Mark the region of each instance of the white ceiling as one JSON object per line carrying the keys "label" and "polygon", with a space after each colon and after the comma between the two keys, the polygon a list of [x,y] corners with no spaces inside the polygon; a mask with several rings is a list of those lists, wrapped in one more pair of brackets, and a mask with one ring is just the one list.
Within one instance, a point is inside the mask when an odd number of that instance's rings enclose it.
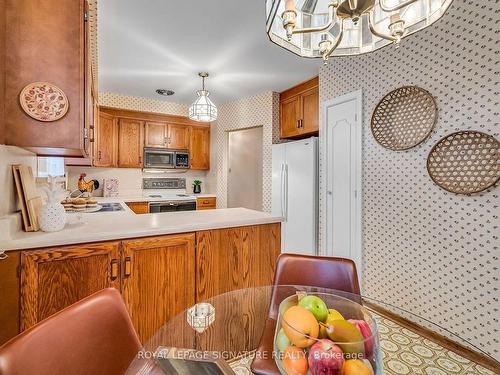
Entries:
{"label": "white ceiling", "polygon": [[[208,71],[211,75],[205,83],[215,103],[219,103],[270,90],[280,91],[318,74],[321,61],[300,58],[270,42],[265,31],[265,0],[104,0],[99,2],[98,16],[99,50],[99,91],[104,91],[189,104],[195,99],[195,91],[201,88],[201,79],[196,75],[200,71]],[[158,87],[175,90],[175,96],[164,97],[154,93]]]}

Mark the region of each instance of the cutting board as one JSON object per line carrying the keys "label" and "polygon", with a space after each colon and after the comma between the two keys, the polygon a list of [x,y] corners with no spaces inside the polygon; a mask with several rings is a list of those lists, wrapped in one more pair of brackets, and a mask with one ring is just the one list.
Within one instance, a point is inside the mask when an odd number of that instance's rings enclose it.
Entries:
{"label": "cutting board", "polygon": [[13,170],[14,178],[21,207],[21,212],[25,231],[38,231],[39,229],[38,217],[43,203],[36,187],[35,177],[34,176],[31,167],[23,165],[14,165]]}

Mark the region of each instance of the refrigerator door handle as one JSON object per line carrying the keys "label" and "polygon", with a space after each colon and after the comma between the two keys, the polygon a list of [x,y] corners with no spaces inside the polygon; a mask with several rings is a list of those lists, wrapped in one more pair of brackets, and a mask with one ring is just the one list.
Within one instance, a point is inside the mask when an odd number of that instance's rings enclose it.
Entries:
{"label": "refrigerator door handle", "polygon": [[280,179],[280,187],[281,193],[280,197],[281,215],[282,217],[286,216],[284,214],[284,201],[285,197],[284,188],[284,176],[285,164],[281,164]]}
{"label": "refrigerator door handle", "polygon": [[288,220],[288,204],[289,206],[288,197],[288,164],[285,164],[284,167],[285,177],[285,181],[284,185],[285,185],[284,189],[285,203],[285,213],[284,218],[285,216],[285,222],[289,221]]}

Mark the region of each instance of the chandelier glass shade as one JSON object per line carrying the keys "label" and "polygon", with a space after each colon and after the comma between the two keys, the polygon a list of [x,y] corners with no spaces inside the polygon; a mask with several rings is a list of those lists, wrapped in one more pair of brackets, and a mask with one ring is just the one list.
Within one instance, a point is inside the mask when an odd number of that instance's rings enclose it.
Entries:
{"label": "chandelier glass shade", "polygon": [[208,77],[208,73],[199,73],[199,76],[202,77],[202,89],[196,92],[198,96],[196,100],[193,102],[189,108],[189,118],[192,120],[202,122],[211,122],[217,120],[217,106],[213,103],[209,97],[209,91],[205,90],[204,79]]}
{"label": "chandelier glass shade", "polygon": [[358,55],[376,50],[388,44],[393,43],[398,47],[403,38],[432,24],[442,17],[453,0],[266,0],[267,33],[271,41],[288,50],[302,57],[317,58],[322,58],[326,61],[331,56]]}

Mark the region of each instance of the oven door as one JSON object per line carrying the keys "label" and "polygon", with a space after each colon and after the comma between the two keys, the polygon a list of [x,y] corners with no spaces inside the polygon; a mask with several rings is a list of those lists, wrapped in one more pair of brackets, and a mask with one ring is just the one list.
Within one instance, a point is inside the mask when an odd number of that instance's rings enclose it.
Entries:
{"label": "oven door", "polygon": [[170,169],[175,168],[175,152],[159,149],[144,149],[144,168],[165,169]]}
{"label": "oven door", "polygon": [[185,211],[196,210],[196,202],[190,201],[181,201],[177,202],[154,202],[150,203],[150,213],[172,212],[179,211]]}

